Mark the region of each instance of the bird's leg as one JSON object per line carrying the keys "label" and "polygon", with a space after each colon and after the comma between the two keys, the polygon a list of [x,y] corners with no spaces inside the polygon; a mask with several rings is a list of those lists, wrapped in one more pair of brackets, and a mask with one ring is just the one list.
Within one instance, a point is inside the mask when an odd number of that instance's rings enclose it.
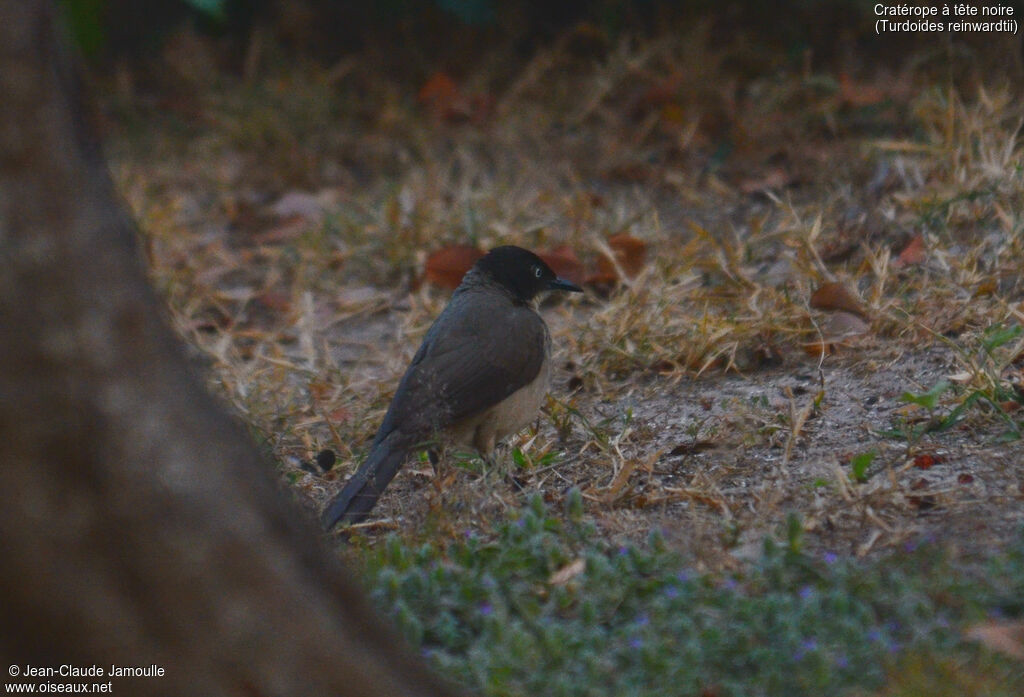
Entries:
{"label": "bird's leg", "polygon": [[487,470],[490,471],[494,471],[498,463],[498,458],[495,450],[491,450],[486,452],[480,452],[479,454],[484,463]]}

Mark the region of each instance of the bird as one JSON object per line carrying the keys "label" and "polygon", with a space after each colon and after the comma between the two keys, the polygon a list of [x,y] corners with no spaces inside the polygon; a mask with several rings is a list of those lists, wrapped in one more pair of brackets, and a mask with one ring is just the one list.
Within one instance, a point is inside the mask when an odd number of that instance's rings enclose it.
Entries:
{"label": "bird", "polygon": [[578,285],[556,275],[538,255],[520,247],[507,245],[494,248],[479,259],[465,275],[446,306],[429,329],[402,378],[370,448],[367,458],[323,511],[321,521],[328,532],[340,522],[352,524],[365,520],[388,484],[413,452],[423,449],[439,436],[456,445],[470,446],[487,458],[500,440],[522,429],[535,418],[550,386],[551,337],[546,324],[536,309],[536,299],[542,291],[584,292]]}

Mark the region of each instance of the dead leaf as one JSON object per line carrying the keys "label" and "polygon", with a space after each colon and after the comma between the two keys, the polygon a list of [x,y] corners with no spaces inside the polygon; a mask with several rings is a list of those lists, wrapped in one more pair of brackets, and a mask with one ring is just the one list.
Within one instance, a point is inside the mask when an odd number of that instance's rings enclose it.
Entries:
{"label": "dead leaf", "polygon": [[926,256],[923,237],[923,234],[916,234],[910,241],[893,262],[894,268],[901,268],[922,263]]}
{"label": "dead leaf", "polygon": [[453,78],[443,71],[437,71],[430,76],[420,89],[417,95],[418,101],[432,110],[442,109],[459,97],[459,90]]}
{"label": "dead leaf", "polygon": [[840,91],[839,96],[841,103],[857,108],[875,105],[880,103],[886,99],[886,94],[884,90],[873,85],[853,81],[847,73],[840,73],[839,77]]}
{"label": "dead leaf", "polygon": [[574,283],[579,284],[583,283],[585,278],[585,270],[583,265],[572,248],[567,245],[560,245],[546,252],[540,252],[538,255],[557,275]]}
{"label": "dead leaf", "polygon": [[627,490],[627,485],[631,476],[636,469],[639,463],[636,459],[631,459],[624,462],[618,473],[614,478],[610,485],[600,494],[601,498],[605,503],[612,504],[619,500],[624,491]]}
{"label": "dead leaf", "polygon": [[331,423],[336,424],[344,423],[350,420],[352,415],[349,409],[343,407],[339,407],[329,412],[326,416]]}
{"label": "dead leaf", "polygon": [[819,287],[812,295],[810,299],[810,306],[815,309],[828,310],[843,310],[867,320],[869,316],[858,298],[841,283],[837,282],[828,282]]}
{"label": "dead leaf", "polygon": [[633,120],[641,120],[650,112],[676,102],[680,88],[685,81],[686,74],[681,71],[675,71],[648,87],[633,99],[628,111]]}
{"label": "dead leaf", "polygon": [[436,119],[454,123],[460,123],[471,121],[478,123],[487,120],[494,110],[495,100],[491,95],[483,94],[466,95],[462,92],[453,78],[442,70],[431,75],[418,92],[417,99]]}
{"label": "dead leaf", "polygon": [[727,518],[731,517],[731,511],[723,499],[709,492],[687,487],[663,487],[660,494],[643,498],[638,507],[658,505],[679,501],[692,501],[716,508],[722,512]]}
{"label": "dead leaf", "polygon": [[584,558],[577,558],[551,575],[548,581],[549,585],[559,586],[563,586],[572,579],[585,571],[586,566],[586,562]]}
{"label": "dead leaf", "polygon": [[[607,248],[598,258],[596,264],[596,270],[585,278],[586,283],[592,285],[613,285],[620,280],[620,271],[628,280],[636,277],[643,268],[646,262],[646,242],[626,233],[618,233],[607,238],[606,242]],[[612,253],[610,259],[608,252]]]}
{"label": "dead leaf", "polygon": [[290,312],[292,308],[292,298],[290,294],[278,291],[268,291],[256,297],[256,301],[269,309],[282,313]]}
{"label": "dead leaf", "polygon": [[1024,622],[1018,621],[1010,621],[996,622],[978,623],[968,628],[965,633],[967,639],[979,642],[988,649],[1018,660],[1024,660]]}
{"label": "dead leaf", "polygon": [[676,456],[700,453],[718,447],[716,442],[709,440],[699,440],[682,444],[676,446],[667,453],[668,456]]}
{"label": "dead leaf", "polygon": [[628,277],[632,278],[639,274],[646,262],[646,242],[625,233],[610,236],[607,241],[608,245],[614,252],[619,265]]}
{"label": "dead leaf", "polygon": [[994,295],[999,291],[999,286],[996,279],[988,279],[983,281],[976,287],[973,295],[977,298],[982,297],[986,297]]}
{"label": "dead leaf", "polygon": [[[905,498],[910,505],[920,510],[928,510],[935,507],[936,503],[936,497],[931,494],[923,494],[919,495],[907,495]],[[925,491],[928,487],[928,481],[922,478],[920,478],[911,484],[910,489],[913,491]]]}
{"label": "dead leaf", "polygon": [[427,259],[424,274],[425,280],[436,286],[452,290],[458,287],[464,275],[484,253],[475,247],[467,245],[452,245],[433,252]]}
{"label": "dead leaf", "polygon": [[819,358],[822,356],[830,356],[837,353],[839,346],[836,342],[826,341],[816,341],[802,344],[801,347],[808,355],[814,358]]}
{"label": "dead leaf", "polygon": [[309,222],[305,218],[298,216],[281,219],[280,224],[253,235],[252,240],[256,243],[262,245],[272,245],[296,240],[309,229]]}
{"label": "dead leaf", "polygon": [[741,180],[738,185],[740,192],[747,195],[769,190],[782,189],[792,183],[793,179],[792,175],[784,169],[780,167],[776,167],[768,170],[758,177],[752,177]]}

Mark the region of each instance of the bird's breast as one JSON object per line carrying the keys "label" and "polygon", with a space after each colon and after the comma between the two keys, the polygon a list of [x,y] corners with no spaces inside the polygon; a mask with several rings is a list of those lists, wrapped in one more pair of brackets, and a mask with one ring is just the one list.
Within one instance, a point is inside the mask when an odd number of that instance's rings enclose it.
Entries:
{"label": "bird's breast", "polygon": [[489,454],[497,443],[506,437],[519,431],[536,418],[549,390],[551,369],[550,358],[546,356],[537,375],[533,381],[516,391],[500,402],[479,415],[465,420],[452,429],[453,440],[457,443],[470,446],[485,455]]}

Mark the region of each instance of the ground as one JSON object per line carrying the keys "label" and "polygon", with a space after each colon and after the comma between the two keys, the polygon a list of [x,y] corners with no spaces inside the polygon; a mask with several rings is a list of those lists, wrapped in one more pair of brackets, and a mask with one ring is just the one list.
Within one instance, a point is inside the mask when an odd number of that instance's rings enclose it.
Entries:
{"label": "ground", "polygon": [[[272,65],[248,83],[202,68],[202,51],[168,55],[190,87],[167,102],[142,99],[124,79],[103,97],[115,179],[141,222],[151,274],[211,385],[265,443],[286,483],[312,515],[359,464],[402,372],[449,293],[422,278],[429,254],[457,243],[485,248],[506,243],[560,252],[592,271],[603,257],[611,274],[579,298],[552,299],[541,306],[552,330],[558,366],[549,403],[532,428],[511,439],[493,467],[449,452],[435,469],[424,460],[409,462],[360,531],[371,544],[387,530],[413,537],[481,531],[537,491],[557,505],[577,486],[600,530],[613,539],[639,539],[656,529],[705,569],[730,569],[757,555],[763,538],[798,513],[810,548],[856,557],[896,549],[930,536],[989,551],[1007,541],[1024,519],[1024,458],[1020,457],[1024,299],[1021,153],[1016,139],[1022,111],[1006,86],[975,79],[931,76],[923,62],[853,78],[802,64],[740,79],[714,60],[701,61],[690,38],[614,45],[599,62],[581,60],[564,41],[522,67],[518,78],[492,93],[485,71],[456,82],[444,74],[421,86],[386,80],[356,61],[329,68]],[[643,256],[609,266],[609,237],[640,241]],[[323,448],[337,452],[337,465],[326,475],[307,464]]]}

